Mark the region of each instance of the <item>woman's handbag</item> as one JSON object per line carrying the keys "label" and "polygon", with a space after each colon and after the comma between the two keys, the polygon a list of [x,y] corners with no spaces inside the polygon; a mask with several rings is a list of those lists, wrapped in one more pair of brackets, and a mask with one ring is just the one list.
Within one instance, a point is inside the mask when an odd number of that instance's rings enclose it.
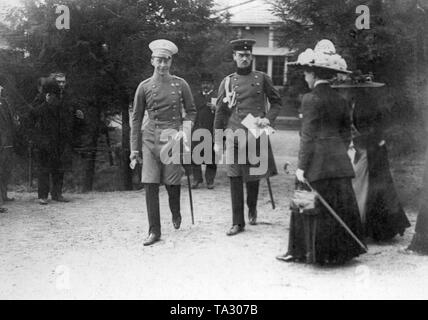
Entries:
{"label": "woman's handbag", "polygon": [[295,190],[293,196],[293,197],[290,202],[290,209],[293,210],[297,211],[302,214],[309,215],[316,215],[317,213],[315,206],[316,197],[317,197],[315,193],[311,191],[301,190]]}

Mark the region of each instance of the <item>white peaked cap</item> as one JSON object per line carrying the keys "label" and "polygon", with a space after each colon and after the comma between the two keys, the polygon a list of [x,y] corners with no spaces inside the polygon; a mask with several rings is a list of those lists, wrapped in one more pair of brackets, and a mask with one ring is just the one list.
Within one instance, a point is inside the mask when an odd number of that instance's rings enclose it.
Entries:
{"label": "white peaked cap", "polygon": [[152,41],[149,45],[149,47],[152,52],[152,57],[161,57],[170,58],[179,51],[176,45],[172,42],[168,40],[162,39]]}

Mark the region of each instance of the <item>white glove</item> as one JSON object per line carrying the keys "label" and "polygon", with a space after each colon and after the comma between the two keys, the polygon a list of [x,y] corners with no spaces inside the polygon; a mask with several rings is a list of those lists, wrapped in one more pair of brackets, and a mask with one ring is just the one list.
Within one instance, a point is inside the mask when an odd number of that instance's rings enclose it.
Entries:
{"label": "white glove", "polygon": [[256,121],[257,126],[261,127],[262,128],[266,127],[270,125],[270,123],[269,119],[265,118],[257,118],[257,123]]}
{"label": "white glove", "polygon": [[384,146],[386,142],[384,141],[386,140],[381,140],[383,141],[380,141],[378,145],[380,146]]}
{"label": "white glove", "polygon": [[137,151],[131,151],[130,158],[129,156],[131,163],[134,159],[135,161],[138,157],[139,152]]}
{"label": "white glove", "polygon": [[300,169],[297,169],[295,173],[296,177],[298,180],[298,181],[303,183],[305,182],[304,171]]}

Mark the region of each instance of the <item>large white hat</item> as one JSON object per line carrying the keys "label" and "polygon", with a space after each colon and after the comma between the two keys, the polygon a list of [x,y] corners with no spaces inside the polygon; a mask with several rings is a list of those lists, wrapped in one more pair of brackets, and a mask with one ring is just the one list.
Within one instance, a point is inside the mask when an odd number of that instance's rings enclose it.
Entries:
{"label": "large white hat", "polygon": [[313,50],[309,48],[300,54],[299,55],[297,61],[288,63],[288,65],[299,67],[307,67],[320,68],[329,70],[340,73],[353,73],[347,69],[347,64],[345,60],[337,53],[334,44],[330,40],[324,39],[319,41]]}
{"label": "large white hat", "polygon": [[179,51],[176,45],[172,42],[168,40],[162,39],[152,41],[149,45],[149,47],[152,52],[152,57],[161,57],[170,58]]}

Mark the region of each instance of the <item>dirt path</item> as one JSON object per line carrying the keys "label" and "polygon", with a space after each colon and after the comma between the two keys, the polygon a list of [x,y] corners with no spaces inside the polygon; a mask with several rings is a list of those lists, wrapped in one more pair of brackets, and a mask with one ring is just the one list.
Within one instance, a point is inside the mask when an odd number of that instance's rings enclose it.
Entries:
{"label": "dirt path", "polygon": [[[220,169],[215,189],[211,191],[204,188],[194,191],[195,225],[191,225],[187,188],[182,189],[183,224],[180,230],[173,230],[165,189],[161,189],[162,242],[150,247],[143,247],[142,243],[147,234],[147,218],[145,212],[144,191],[79,194],[66,194],[73,201],[68,204],[53,203],[42,207],[35,200],[36,194],[14,193],[17,200],[9,206],[9,212],[0,216],[0,298],[75,299],[135,298],[140,299],[242,299],[345,298],[367,299],[378,298],[427,298],[428,278],[428,257],[406,254],[401,250],[409,244],[414,227],[403,237],[384,245],[370,245],[370,252],[342,268],[322,268],[299,264],[286,264],[275,260],[275,255],[284,251],[287,243],[289,216],[288,203],[293,187],[293,177],[282,172],[282,166],[288,160],[295,169],[298,140],[297,132],[281,131],[274,136],[273,143],[280,175],[272,179],[277,205],[276,211],[271,209],[266,183],[262,182],[259,200],[259,225],[247,227],[246,232],[234,237],[224,235],[231,223],[230,193],[224,169]],[[414,226],[416,215],[414,211],[407,211]]]}

